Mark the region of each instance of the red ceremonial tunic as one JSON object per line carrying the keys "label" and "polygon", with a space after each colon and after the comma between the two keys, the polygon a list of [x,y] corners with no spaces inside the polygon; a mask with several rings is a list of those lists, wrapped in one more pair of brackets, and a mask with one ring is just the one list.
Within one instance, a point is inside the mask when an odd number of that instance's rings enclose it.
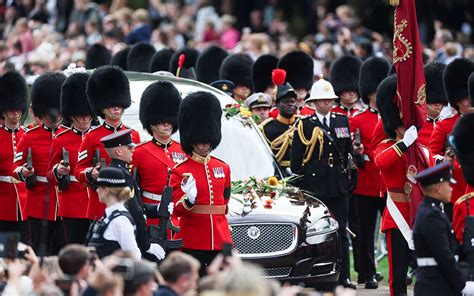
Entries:
{"label": "red ceremonial tunic", "polygon": [[[78,181],[86,185],[90,185],[93,180],[88,177],[94,166],[94,159],[97,148],[100,154],[100,158],[104,158],[107,164],[111,161],[105,149],[100,141],[103,137],[122,130],[129,129],[128,127],[122,124],[116,127],[113,126],[104,121],[102,125],[92,129],[85,135],[79,149],[78,157],[78,161],[75,169],[74,174]],[[105,205],[99,201],[97,193],[88,186],[88,192],[89,198],[86,217],[89,219],[95,220],[99,219],[103,216],[105,209]],[[132,141],[136,144],[140,143],[140,138],[138,132],[132,129]]]}
{"label": "red ceremonial tunic", "polygon": [[423,145],[429,147],[429,142],[435,126],[436,124],[436,120],[429,117],[427,117],[427,118],[420,130],[418,132],[418,141]]}
{"label": "red ceremonial tunic", "polygon": [[47,220],[55,221],[57,217],[57,207],[58,205],[55,187],[51,186],[47,179],[48,165],[52,140],[56,133],[59,133],[66,128],[62,126],[54,130],[43,124],[27,131],[19,142],[11,172],[12,176],[24,182],[25,180],[20,172],[23,165],[27,162],[28,148],[31,148],[32,158],[32,164],[36,177],[36,182],[32,188],[26,190],[27,199],[26,206],[26,216],[35,218],[43,219],[45,215],[45,208],[47,196],[49,195],[47,214]]}
{"label": "red ceremonial tunic", "polygon": [[[186,154],[183,152],[179,143],[172,140],[169,144],[164,144],[153,139],[137,146],[133,152],[132,170],[136,169],[139,177],[139,184],[142,194],[142,202],[149,204],[159,204],[161,199],[161,195],[165,186],[167,185],[168,169],[172,169],[173,167],[186,159]],[[159,219],[147,219],[147,225],[157,225]],[[177,218],[172,216],[173,224],[178,225]]]}
{"label": "red ceremonial tunic", "polygon": [[26,219],[25,207],[26,205],[26,191],[25,184],[17,182],[18,179],[13,179],[11,176],[11,169],[20,139],[21,139],[27,130],[27,129],[21,126],[14,131],[6,126],[4,126],[0,128],[0,147],[2,147],[2,151],[0,155],[0,220],[7,221],[20,221]]}
{"label": "red ceremonial tunic", "polygon": [[82,132],[76,128],[72,127],[56,135],[52,142],[51,149],[51,154],[48,167],[48,178],[54,186],[57,186],[60,180],[59,176],[55,170],[60,161],[63,160],[63,148],[69,152],[70,174],[70,181],[67,190],[59,190],[57,187],[59,203],[59,209],[58,214],[60,217],[71,218],[86,218],[86,214],[89,197],[86,186],[78,181],[74,175],[74,171],[76,167],[78,159],[78,152],[83,138],[86,132]]}
{"label": "red ceremonial tunic", "polygon": [[[405,192],[405,183],[407,182],[406,171],[406,156],[402,147],[404,144],[391,139],[386,139],[378,145],[374,152],[376,165],[379,169],[385,185],[392,199],[402,215],[410,226],[410,204],[409,197]],[[382,231],[386,231],[390,229],[398,228],[386,207],[383,214],[382,225]],[[426,148],[425,155],[431,167],[432,163],[433,165],[431,156],[428,149]]]}
{"label": "red ceremonial tunic", "polygon": [[[474,215],[474,198],[471,198],[466,201],[459,203],[454,203],[453,208],[453,228],[456,237],[461,244],[463,243],[463,237],[465,222],[465,217],[469,215],[472,216]],[[468,184],[466,188],[465,194],[474,193],[474,187]],[[468,208],[467,203],[469,203],[469,214],[466,209]]]}
{"label": "red ceremonial tunic", "polygon": [[332,112],[347,116],[348,118],[352,117],[355,113],[359,111],[359,109],[358,108],[354,106],[350,108],[348,108],[339,103],[336,103],[332,108],[331,112]]}
{"label": "red ceremonial tunic", "polygon": [[[231,183],[230,168],[226,163],[212,156],[205,158],[193,155],[180,164],[176,165],[172,171],[171,182],[173,189],[173,200],[176,206],[174,211],[180,219],[181,234],[184,248],[198,250],[222,250],[223,244],[232,242],[228,222],[226,216],[228,202],[230,197]],[[185,173],[191,173],[196,180],[197,194],[196,200],[194,205],[190,204],[181,188],[181,182]]]}
{"label": "red ceremonial tunic", "polygon": [[313,115],[316,111],[316,109],[310,106],[306,105],[299,110],[299,115],[304,116],[309,116]]}
{"label": "red ceremonial tunic", "polygon": [[[372,160],[376,159],[375,158],[374,152],[376,147],[384,140],[388,137],[385,133],[384,131],[383,124],[380,118],[378,116],[378,120],[374,128],[371,141],[371,148],[368,152],[369,158]],[[377,185],[377,189],[379,193],[379,196],[384,197],[386,192],[386,187],[383,181],[383,178],[379,177],[379,182]]]}
{"label": "red ceremonial tunic", "polygon": [[354,195],[361,195],[365,196],[380,197],[379,186],[373,186],[380,183],[381,181],[380,173],[374,162],[370,157],[370,152],[372,148],[371,144],[373,132],[378,119],[378,111],[369,107],[364,110],[356,113],[350,119],[350,125],[351,133],[355,136],[357,129],[359,129],[361,142],[364,147],[364,167],[358,169],[358,184],[354,191]]}
{"label": "red ceremonial tunic", "polygon": [[[451,133],[454,126],[460,117],[461,116],[457,114],[453,114],[449,117],[441,120],[437,122],[430,139],[429,147],[433,156],[439,155],[440,156],[444,156],[446,150],[446,146],[448,137]],[[456,159],[453,164],[453,178],[458,182],[452,185],[453,189],[451,200],[451,203],[455,203],[458,198],[465,194],[465,191],[467,184],[465,180],[461,169]]]}

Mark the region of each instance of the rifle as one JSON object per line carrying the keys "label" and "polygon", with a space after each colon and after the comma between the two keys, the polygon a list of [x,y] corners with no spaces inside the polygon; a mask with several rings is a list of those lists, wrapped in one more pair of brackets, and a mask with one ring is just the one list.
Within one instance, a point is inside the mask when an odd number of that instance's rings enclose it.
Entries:
{"label": "rifle", "polygon": [[[65,190],[68,188],[70,181],[70,175],[68,174],[64,176],[63,176],[61,180],[58,185],[58,188],[61,190]],[[62,156],[63,166],[68,167],[70,166],[69,159],[69,153],[63,146],[62,152]]]}
{"label": "rifle", "polygon": [[360,129],[358,128],[356,129],[355,138],[355,143],[358,147],[361,143]]}
{"label": "rifle", "polygon": [[93,166],[95,167],[100,164],[101,160],[100,155],[100,150],[97,148],[95,151],[95,155],[93,159]]}
{"label": "rifle", "polygon": [[[35,173],[31,176],[26,178],[26,188],[28,189],[32,189],[34,186],[36,182],[36,175]],[[30,170],[33,168],[32,159],[32,151],[30,146],[27,151],[27,169]]]}

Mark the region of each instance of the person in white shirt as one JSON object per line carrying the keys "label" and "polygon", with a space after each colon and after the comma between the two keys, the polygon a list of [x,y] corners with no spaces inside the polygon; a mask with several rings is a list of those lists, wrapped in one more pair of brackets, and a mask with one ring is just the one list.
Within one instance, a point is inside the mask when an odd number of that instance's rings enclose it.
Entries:
{"label": "person in white shirt", "polygon": [[109,167],[101,170],[98,177],[96,184],[100,202],[106,204],[105,214],[103,218],[95,223],[92,227],[89,234],[88,245],[96,248],[97,253],[100,258],[110,255],[117,250],[129,251],[137,259],[141,258],[141,254],[136,241],[136,229],[134,220],[123,203],[131,197],[130,189],[127,185],[124,175],[120,170],[116,168]]}

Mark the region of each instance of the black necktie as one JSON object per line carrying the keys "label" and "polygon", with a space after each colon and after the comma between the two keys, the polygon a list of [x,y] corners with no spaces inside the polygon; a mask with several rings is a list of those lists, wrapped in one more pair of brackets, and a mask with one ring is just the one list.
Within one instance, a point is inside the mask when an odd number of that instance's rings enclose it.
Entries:
{"label": "black necktie", "polygon": [[327,118],[325,117],[323,117],[323,126],[327,131],[329,128],[329,127],[327,123]]}

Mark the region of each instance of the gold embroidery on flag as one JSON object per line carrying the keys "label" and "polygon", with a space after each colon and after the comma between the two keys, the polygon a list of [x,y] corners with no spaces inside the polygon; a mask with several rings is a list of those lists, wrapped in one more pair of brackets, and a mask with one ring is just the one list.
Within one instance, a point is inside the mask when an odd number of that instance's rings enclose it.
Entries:
{"label": "gold embroidery on flag", "polygon": [[396,64],[398,62],[403,62],[407,60],[411,57],[413,49],[411,44],[401,33],[407,28],[408,24],[407,20],[403,19],[400,23],[397,23],[396,12],[395,14],[395,29],[393,43],[394,48],[393,53],[393,64]]}
{"label": "gold embroidery on flag", "polygon": [[426,84],[422,84],[419,88],[417,92],[417,101],[416,99],[415,104],[422,106],[423,106],[426,100]]}

